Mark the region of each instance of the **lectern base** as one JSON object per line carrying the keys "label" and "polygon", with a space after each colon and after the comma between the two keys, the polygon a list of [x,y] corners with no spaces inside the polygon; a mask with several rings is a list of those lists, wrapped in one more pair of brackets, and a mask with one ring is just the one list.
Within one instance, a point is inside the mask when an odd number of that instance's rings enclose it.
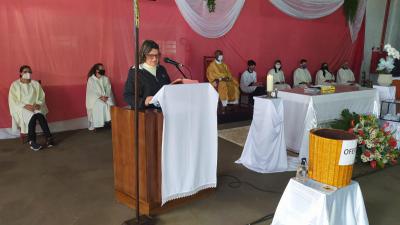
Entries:
{"label": "lectern base", "polygon": [[139,221],[135,218],[128,220],[122,223],[122,225],[153,225],[155,224],[155,220],[153,218],[143,215],[139,217],[141,218],[140,219]]}

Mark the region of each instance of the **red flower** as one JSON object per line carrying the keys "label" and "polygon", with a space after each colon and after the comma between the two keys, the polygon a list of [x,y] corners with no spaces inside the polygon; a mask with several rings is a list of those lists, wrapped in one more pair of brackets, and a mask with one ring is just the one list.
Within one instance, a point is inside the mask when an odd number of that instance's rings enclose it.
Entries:
{"label": "red flower", "polygon": [[392,136],[389,140],[389,145],[393,148],[395,148],[397,146],[397,142]]}
{"label": "red flower", "polygon": [[361,130],[358,130],[359,135],[364,136],[364,132],[360,129]]}
{"label": "red flower", "polygon": [[363,140],[361,144],[364,145],[365,145],[365,141]]}
{"label": "red flower", "polygon": [[353,128],[349,128],[351,129],[348,129],[349,134],[350,133],[354,133],[354,132]]}
{"label": "red flower", "polygon": [[393,159],[392,158],[391,163],[393,165],[395,165],[399,162],[397,160]]}
{"label": "red flower", "polygon": [[374,160],[370,162],[370,166],[374,169],[376,168],[377,162]]}
{"label": "red flower", "polygon": [[387,122],[386,121],[383,125],[383,128],[385,128],[389,127],[389,123]]}
{"label": "red flower", "polygon": [[369,158],[371,154],[370,153],[367,149],[365,152],[364,150],[364,155]]}

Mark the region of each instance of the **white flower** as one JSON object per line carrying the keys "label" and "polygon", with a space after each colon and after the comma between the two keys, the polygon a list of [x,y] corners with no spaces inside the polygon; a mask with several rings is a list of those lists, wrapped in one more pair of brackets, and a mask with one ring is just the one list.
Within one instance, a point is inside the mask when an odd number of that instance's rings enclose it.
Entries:
{"label": "white flower", "polygon": [[379,63],[377,69],[379,71],[386,70],[387,72],[391,72],[393,70],[394,66],[394,59],[392,57],[388,56],[386,59],[386,60],[382,58],[379,60]]}
{"label": "white flower", "polygon": [[362,162],[368,162],[369,161],[367,157],[363,154],[361,154],[361,158]]}

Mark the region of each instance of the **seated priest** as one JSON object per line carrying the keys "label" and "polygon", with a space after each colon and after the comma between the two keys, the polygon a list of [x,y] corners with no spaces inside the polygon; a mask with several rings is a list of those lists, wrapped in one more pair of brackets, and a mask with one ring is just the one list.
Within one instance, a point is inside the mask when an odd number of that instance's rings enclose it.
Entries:
{"label": "seated priest", "polygon": [[338,70],[337,75],[337,82],[338,84],[347,85],[354,85],[355,83],[355,78],[353,73],[349,67],[348,64],[348,62],[344,62],[340,69]]}
{"label": "seated priest", "polygon": [[257,74],[255,70],[256,64],[254,60],[250,60],[247,62],[248,68],[242,74],[240,80],[240,88],[242,92],[249,94],[249,101],[252,105],[254,102],[253,97],[256,96],[264,95],[265,93],[265,87],[263,87],[262,83],[258,82],[257,81]]}
{"label": "seated priest", "polygon": [[20,78],[12,83],[10,88],[8,97],[10,113],[13,121],[13,129],[19,127],[21,133],[25,134],[28,133],[28,142],[32,150],[37,151],[44,147],[36,142],[36,125],[38,121],[43,132],[46,138],[46,146],[51,148],[54,144],[53,139],[45,116],[48,112],[45,101],[45,94],[39,82],[31,79],[32,69],[27,65],[20,66]]}
{"label": "seated priest", "polygon": [[94,130],[98,128],[106,126],[108,127],[110,126],[111,118],[110,112],[111,106],[115,105],[111,85],[109,78],[105,74],[104,64],[98,63],[93,65],[88,74],[88,78],[86,92],[86,106],[89,126],[89,130]]}
{"label": "seated priest", "polygon": [[274,89],[282,90],[287,89],[291,89],[290,85],[286,83],[285,82],[285,78],[284,73],[282,69],[282,65],[280,60],[276,60],[274,64],[274,67],[266,74],[270,74],[273,75]]}
{"label": "seated priest", "polygon": [[215,60],[208,65],[207,72],[207,77],[209,81],[213,86],[217,88],[221,102],[224,108],[229,104],[238,104],[240,92],[239,91],[239,85],[237,81],[233,78],[229,70],[227,65],[223,61],[223,52],[220,50],[215,50]]}
{"label": "seated priest", "polygon": [[320,70],[317,72],[316,76],[316,80],[315,84],[318,85],[328,85],[335,84],[335,78],[329,70],[328,65],[327,63],[322,63]]}
{"label": "seated priest", "polygon": [[298,87],[305,88],[311,85],[312,84],[312,80],[311,75],[308,69],[307,68],[307,60],[305,59],[301,59],[300,63],[300,67],[295,70],[294,73],[294,87]]}
{"label": "seated priest", "polygon": [[[154,108],[155,106],[150,103],[153,97],[163,86],[171,83],[169,76],[166,70],[163,66],[159,64],[160,54],[161,56],[159,45],[155,41],[151,40],[145,40],[142,45],[139,53],[139,57],[138,82],[139,91],[138,98],[138,109],[149,108]],[[125,84],[124,93],[124,100],[134,109],[134,79],[135,69],[133,66],[128,73],[128,77]]]}

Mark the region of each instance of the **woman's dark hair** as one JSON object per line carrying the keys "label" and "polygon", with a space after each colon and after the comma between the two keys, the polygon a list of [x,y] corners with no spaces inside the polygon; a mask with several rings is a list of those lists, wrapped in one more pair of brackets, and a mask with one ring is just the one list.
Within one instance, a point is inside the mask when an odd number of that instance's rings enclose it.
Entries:
{"label": "woman's dark hair", "polygon": [[[328,64],[324,62],[324,63],[321,64],[321,69],[323,72],[324,78],[327,70],[329,73]],[[328,66],[327,67],[325,71],[324,65]]]}
{"label": "woman's dark hair", "polygon": [[278,70],[275,66],[278,62],[279,63],[281,64],[281,62],[279,59],[274,62],[274,67],[275,73],[277,73],[279,69],[279,72],[282,68],[282,65]]}
{"label": "woman's dark hair", "polygon": [[252,65],[256,66],[256,62],[253,60],[248,60],[247,65],[250,66],[254,66]]}
{"label": "woman's dark hair", "polygon": [[[29,69],[32,73],[32,70],[30,66],[28,65],[22,65],[19,70],[19,72],[22,73],[25,69]],[[20,78],[21,76],[21,75],[20,73]]]}
{"label": "woman's dark hair", "polygon": [[151,40],[145,40],[142,44],[141,49],[140,47],[139,58],[139,63],[141,64],[145,62],[146,60],[146,55],[150,53],[152,49],[157,49],[159,52],[159,46],[155,41]]}
{"label": "woman's dark hair", "polygon": [[104,67],[105,66],[101,63],[98,63],[94,64],[91,68],[88,73],[88,79],[94,74],[96,74],[96,70],[99,70],[99,67],[102,66]]}

